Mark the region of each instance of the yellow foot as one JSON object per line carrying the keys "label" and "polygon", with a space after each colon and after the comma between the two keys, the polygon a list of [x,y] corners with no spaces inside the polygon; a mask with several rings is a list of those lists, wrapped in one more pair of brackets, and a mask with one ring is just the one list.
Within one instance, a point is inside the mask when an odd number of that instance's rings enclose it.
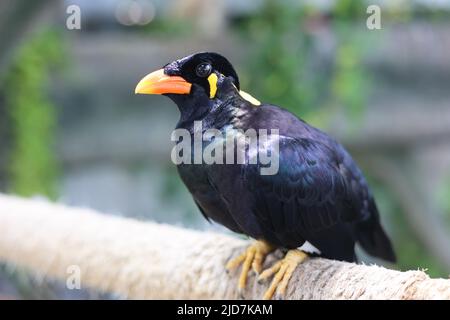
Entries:
{"label": "yellow foot", "polygon": [[277,262],[271,267],[263,272],[258,278],[259,281],[265,280],[274,275],[273,279],[270,286],[263,296],[263,300],[271,300],[276,290],[277,295],[283,296],[286,292],[287,286],[292,275],[297,266],[305,260],[309,256],[305,253],[297,249],[293,250],[289,250],[283,259]]}
{"label": "yellow foot", "polygon": [[244,253],[235,258],[230,260],[226,265],[226,269],[231,271],[236,268],[241,264],[243,265],[238,284],[239,291],[245,288],[248,274],[250,267],[258,274],[262,272],[262,265],[266,256],[272,251],[276,249],[265,241],[256,241],[247,248]]}

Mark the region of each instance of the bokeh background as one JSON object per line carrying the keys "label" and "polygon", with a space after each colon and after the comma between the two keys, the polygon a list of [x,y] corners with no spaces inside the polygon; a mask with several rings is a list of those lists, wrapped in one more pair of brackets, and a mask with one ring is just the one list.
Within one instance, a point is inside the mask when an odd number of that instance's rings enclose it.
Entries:
{"label": "bokeh background", "polygon": [[[0,191],[30,197],[45,197],[71,205],[95,208],[103,212],[179,225],[185,227],[228,232],[222,227],[205,222],[178,177],[170,158],[170,134],[178,119],[177,108],[165,97],[134,95],[134,87],[142,76],[177,58],[199,51],[216,51],[228,57],[238,70],[242,88],[262,100],[280,105],[335,136],[349,149],[367,176],[373,189],[386,227],[393,240],[398,257],[397,269],[427,269],[431,277],[449,277],[450,270],[450,0],[381,1],[325,0],[318,1],[158,0],[43,0],[39,1],[1,0],[0,5]],[[9,265],[0,265],[0,298],[119,298],[92,290],[67,290],[62,283],[32,275],[25,270]],[[366,25],[367,7],[372,4],[381,6],[381,30],[369,30]],[[77,4],[81,10],[81,30],[67,30],[67,6]],[[382,263],[362,254],[362,261]]]}

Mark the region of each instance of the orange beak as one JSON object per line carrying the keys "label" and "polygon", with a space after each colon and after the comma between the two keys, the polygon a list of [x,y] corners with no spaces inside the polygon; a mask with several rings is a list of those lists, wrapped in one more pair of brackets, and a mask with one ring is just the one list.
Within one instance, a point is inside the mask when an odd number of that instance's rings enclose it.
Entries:
{"label": "orange beak", "polygon": [[188,82],[181,77],[177,76],[169,76],[165,74],[163,69],[160,69],[149,74],[139,81],[135,89],[135,94],[163,94],[167,93],[178,94],[189,94],[191,89],[192,84]]}

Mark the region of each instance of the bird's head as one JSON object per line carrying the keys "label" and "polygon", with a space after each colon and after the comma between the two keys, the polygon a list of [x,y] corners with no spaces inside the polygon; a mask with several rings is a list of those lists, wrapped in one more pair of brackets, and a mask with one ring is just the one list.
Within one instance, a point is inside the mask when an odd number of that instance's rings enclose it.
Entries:
{"label": "bird's head", "polygon": [[174,100],[181,110],[187,105],[191,108],[195,108],[207,104],[213,105],[216,101],[220,101],[224,95],[237,94],[256,105],[261,103],[244,92],[240,91],[240,85],[238,76],[235,70],[231,64],[226,58],[219,54],[211,52],[201,52],[179,59],[167,64],[162,68],[151,73],[144,77],[137,85],[135,91],[136,94],[162,94],[167,96]]}

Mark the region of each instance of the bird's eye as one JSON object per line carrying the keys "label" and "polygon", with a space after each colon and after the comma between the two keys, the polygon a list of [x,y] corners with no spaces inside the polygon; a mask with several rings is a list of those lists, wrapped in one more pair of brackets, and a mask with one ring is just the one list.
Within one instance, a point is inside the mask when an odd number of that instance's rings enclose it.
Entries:
{"label": "bird's eye", "polygon": [[202,78],[204,78],[210,75],[212,70],[212,68],[211,64],[207,63],[200,63],[196,68],[196,75]]}

